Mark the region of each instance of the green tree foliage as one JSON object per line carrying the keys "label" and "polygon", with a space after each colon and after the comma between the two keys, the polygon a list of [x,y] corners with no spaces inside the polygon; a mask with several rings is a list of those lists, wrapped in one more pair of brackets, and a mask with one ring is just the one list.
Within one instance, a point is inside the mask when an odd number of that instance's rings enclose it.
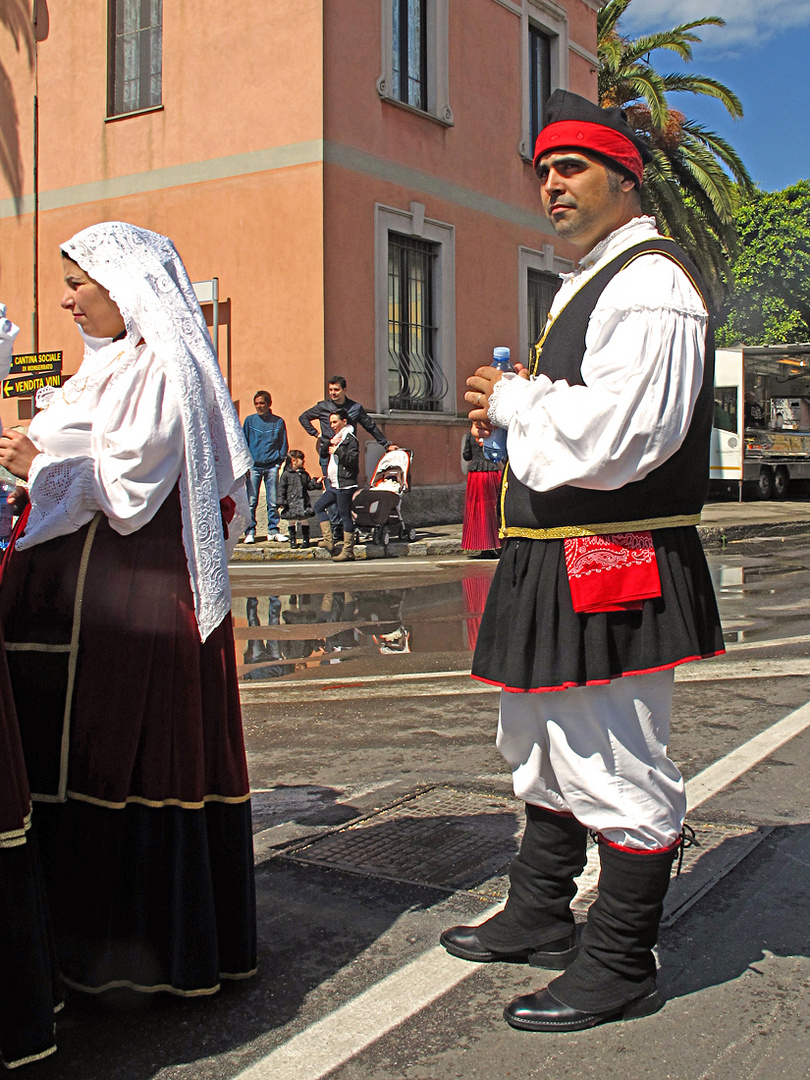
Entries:
{"label": "green tree foliage", "polygon": [[720,345],[793,343],[810,341],[810,180],[802,180],[780,191],[766,192],[756,189],[743,200],[734,217],[739,240],[739,253],[732,265],[734,284],[725,306],[725,323],[717,332]]}
{"label": "green tree foliage", "polygon": [[709,25],[725,26],[721,17],[709,16],[635,39],[621,35],[618,23],[633,0],[609,0],[598,13],[599,94],[601,105],[625,107],[631,124],[649,143],[654,159],[646,171],[641,203],[646,213],[655,214],[662,232],[673,237],[697,263],[716,307],[724,298],[729,279],[729,261],[736,250],[734,215],[741,194],[754,186],[742,160],[727,141],[670,106],[667,95],[678,92],[717,98],[734,119],[744,115],[739,98],[725,85],[708,77],[690,73],[661,74],[651,65],[651,55],[661,50],[671,52],[688,62],[692,60],[692,45],[701,41],[694,29]]}

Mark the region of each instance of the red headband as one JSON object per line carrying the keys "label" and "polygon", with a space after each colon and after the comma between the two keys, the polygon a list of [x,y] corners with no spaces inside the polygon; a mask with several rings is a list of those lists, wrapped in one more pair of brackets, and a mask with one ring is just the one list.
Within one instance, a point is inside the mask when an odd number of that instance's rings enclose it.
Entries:
{"label": "red headband", "polygon": [[644,169],[644,165],[639,151],[627,137],[612,129],[599,124],[583,121],[567,120],[550,124],[540,131],[537,139],[533,163],[535,170],[541,157],[552,151],[564,149],[579,149],[601,154],[630,172],[641,185]]}

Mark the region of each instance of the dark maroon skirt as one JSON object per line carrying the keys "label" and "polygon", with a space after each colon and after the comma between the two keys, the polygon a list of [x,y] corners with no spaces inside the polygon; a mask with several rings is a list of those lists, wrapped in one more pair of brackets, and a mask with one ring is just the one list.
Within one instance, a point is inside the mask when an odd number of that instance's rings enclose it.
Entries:
{"label": "dark maroon skirt", "polygon": [[497,508],[501,482],[501,473],[497,471],[468,471],[467,476],[465,507],[462,534],[462,549],[482,551],[500,548],[498,513]]}
{"label": "dark maroon skirt", "polygon": [[54,1014],[61,997],[44,888],[32,823],[31,804],[8,672],[4,660],[0,659],[0,1058],[8,1068],[43,1058],[54,1052]]}
{"label": "dark maroon skirt", "polygon": [[585,614],[574,612],[568,581],[562,540],[509,539],[505,542],[491,587],[478,636],[472,668],[472,676],[514,692],[536,692],[607,683],[616,678],[671,668],[688,661],[714,656],[724,652],[723,637],[710,574],[698,533],[693,526],[652,531],[663,595],[644,602],[639,611]]}
{"label": "dark maroon skirt", "polygon": [[176,488],[146,527],[121,537],[101,514],[78,532],[12,554],[5,569],[0,609],[52,913],[62,973],[68,985],[93,992],[116,987],[194,995],[214,993],[222,978],[244,978],[256,970],[256,939],[251,814],[231,620],[229,615],[203,644],[199,639],[182,539],[179,495]]}

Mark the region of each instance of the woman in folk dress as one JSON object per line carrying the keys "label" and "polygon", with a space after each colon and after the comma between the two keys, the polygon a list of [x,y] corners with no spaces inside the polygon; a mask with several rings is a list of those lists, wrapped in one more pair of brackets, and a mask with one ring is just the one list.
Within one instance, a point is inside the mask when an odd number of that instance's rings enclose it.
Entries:
{"label": "woman in folk dress", "polygon": [[[256,970],[256,934],[250,801],[235,663],[228,576],[228,518],[248,516],[243,481],[251,460],[188,276],[171,240],[125,223],[109,222],[85,229],[61,247],[66,286],[62,303],[85,340],[81,369],[61,387],[40,391],[28,436],[5,430],[0,441],[0,463],[29,484],[30,508],[7,564],[0,608],[63,978],[70,987],[92,993],[123,986],[144,993],[213,994],[223,978],[245,978]],[[241,534],[238,518],[230,527],[231,543]]]}

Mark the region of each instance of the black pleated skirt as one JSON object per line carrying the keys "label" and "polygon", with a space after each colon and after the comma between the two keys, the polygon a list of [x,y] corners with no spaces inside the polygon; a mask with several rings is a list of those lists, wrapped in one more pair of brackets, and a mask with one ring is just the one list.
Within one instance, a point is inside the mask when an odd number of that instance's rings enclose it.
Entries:
{"label": "black pleated skirt", "polygon": [[472,668],[472,676],[514,692],[537,692],[608,683],[619,677],[663,670],[689,661],[718,655],[724,651],[722,632],[709,569],[696,528],[690,526],[652,532],[663,594],[636,611],[583,614],[573,611],[562,540],[509,539],[505,542],[480,627]]}

